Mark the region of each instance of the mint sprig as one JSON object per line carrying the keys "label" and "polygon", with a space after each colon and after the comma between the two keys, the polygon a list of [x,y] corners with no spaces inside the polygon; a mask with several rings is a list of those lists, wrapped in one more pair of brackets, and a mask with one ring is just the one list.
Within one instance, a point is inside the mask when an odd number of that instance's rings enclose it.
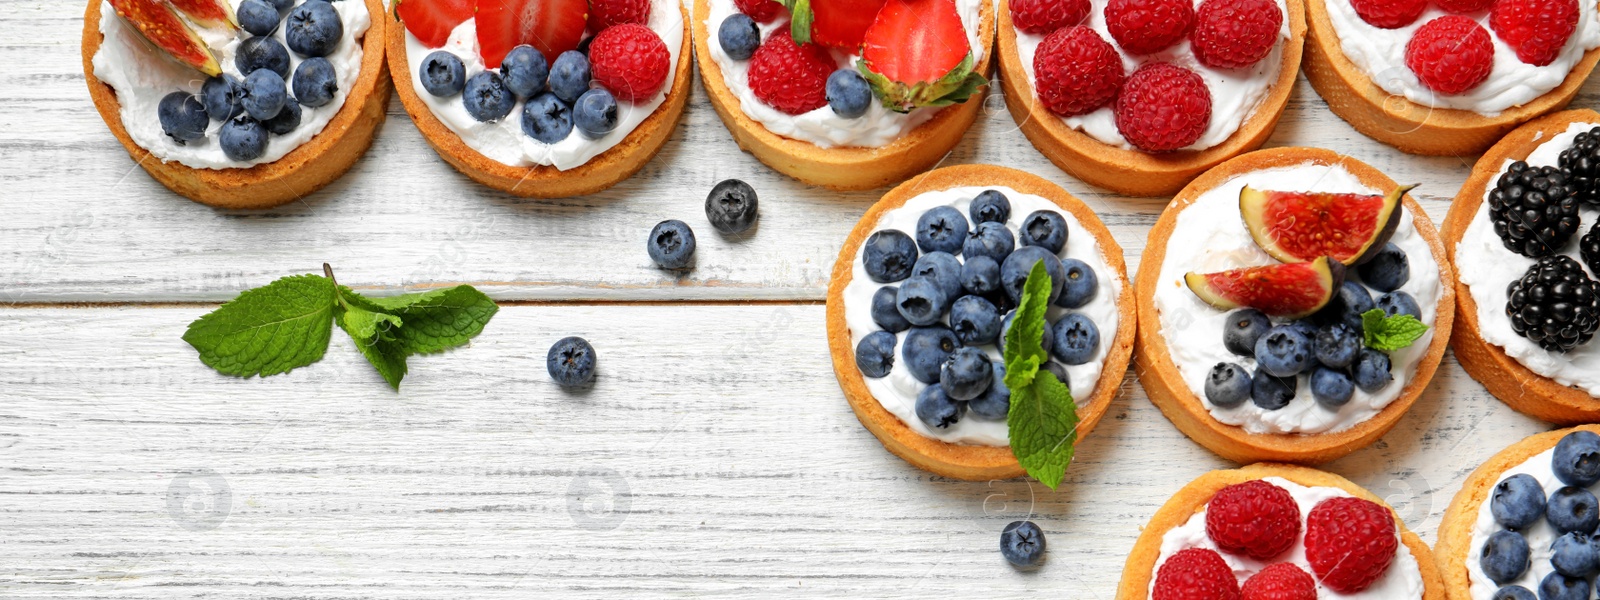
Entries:
{"label": "mint sprig", "polygon": [[1024,284],[1021,300],[1007,332],[1003,355],[1006,372],[1004,381],[1011,393],[1011,403],[1007,417],[1010,446],[1015,457],[1028,474],[1053,490],[1059,486],[1074,456],[1078,417],[1070,389],[1049,372],[1039,368],[1049,359],[1041,344],[1052,282],[1043,261],[1033,266]]}
{"label": "mint sprig", "polygon": [[329,266],[324,264],[324,276],[304,275],[286,277],[259,288],[251,289],[192,323],[182,338],[198,351],[203,363],[224,374],[242,377],[275,375],[317,362],[325,353],[335,323],[352,338],[357,347],[390,386],[396,390],[407,371],[406,358],[411,355],[435,353],[464,344],[480,332],[499,308],[477,289],[465,285],[416,294],[371,299],[337,283]]}
{"label": "mint sprig", "polygon": [[1364,344],[1368,347],[1386,353],[1393,352],[1411,345],[1423,336],[1430,327],[1413,316],[1408,314],[1388,316],[1382,309],[1373,308],[1362,314]]}

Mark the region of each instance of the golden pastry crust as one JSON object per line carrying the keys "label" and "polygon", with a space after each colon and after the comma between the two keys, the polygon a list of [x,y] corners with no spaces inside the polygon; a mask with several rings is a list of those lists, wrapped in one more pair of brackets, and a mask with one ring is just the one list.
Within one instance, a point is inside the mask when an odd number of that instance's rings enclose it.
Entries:
{"label": "golden pastry crust", "polygon": [[1505,448],[1478,467],[1466,480],[1449,505],[1439,525],[1435,556],[1449,599],[1470,600],[1467,559],[1472,543],[1472,534],[1480,507],[1488,498],[1494,486],[1505,472],[1522,464],[1532,457],[1553,447],[1566,435],[1578,430],[1600,433],[1600,425],[1585,425],[1577,427],[1532,435]]}
{"label": "golden pastry crust", "polygon": [[1431,108],[1384,91],[1343,54],[1339,38],[1330,19],[1324,0],[1306,0],[1310,26],[1305,73],[1308,80],[1335,113],[1364,135],[1408,153],[1426,155],[1455,156],[1475,154],[1482,151],[1518,125],[1568,105],[1600,59],[1600,49],[1588,51],[1560,86],[1526,104],[1509,109],[1493,117],[1464,110]]}
{"label": "golden pastry crust", "polygon": [[1217,422],[1183,380],[1170,356],[1153,299],[1167,248],[1167,241],[1176,225],[1178,214],[1205,192],[1241,174],[1271,168],[1307,164],[1339,164],[1365,184],[1378,189],[1393,189],[1397,183],[1379,171],[1357,160],[1327,150],[1307,148],[1278,148],[1248,153],[1214,168],[1187,186],[1166,209],[1150,233],[1135,284],[1137,288],[1140,342],[1135,352],[1136,371],[1152,402],[1187,436],[1225,458],[1242,463],[1261,461],[1319,463],[1336,459],[1373,442],[1392,428],[1423,392],[1439,364],[1450,337],[1455,306],[1454,276],[1441,242],[1424,210],[1408,195],[1402,199],[1417,230],[1428,243],[1440,271],[1441,289],[1429,349],[1417,366],[1417,372],[1395,400],[1370,419],[1342,432],[1316,434],[1247,434],[1242,428]]}
{"label": "golden pastry crust", "polygon": [[691,76],[688,13],[680,7],[685,23],[673,79],[662,104],[616,145],[580,166],[563,171],[552,166],[515,167],[490,159],[469,146],[434,115],[413,85],[406,49],[406,30],[396,15],[388,32],[389,69],[394,74],[395,88],[406,110],[426,140],[445,161],[470,178],[486,186],[522,197],[555,198],[578,196],[600,192],[634,175],[657,153],[671,136],[686,106]]}
{"label": "golden pastry crust", "polygon": [[[929,120],[888,145],[876,148],[846,147],[822,148],[814,144],[777,135],[743,113],[737,97],[728,89],[719,66],[711,56],[708,45],[712,39],[705,22],[709,14],[709,0],[694,0],[693,36],[698,64],[705,89],[712,105],[739,146],[772,168],[805,183],[841,191],[873,189],[902,181],[937,165],[955,146],[974,122],[985,100],[981,92],[963,103],[944,108]],[[994,9],[989,2],[980,5],[979,45],[985,50],[975,72],[989,74],[995,30]]]}
{"label": "golden pastry crust", "polygon": [[1092,210],[1063,189],[1039,177],[1014,169],[988,165],[964,165],[937,169],[894,188],[864,214],[843,244],[830,281],[826,310],[827,333],[836,376],[848,402],[860,421],[893,453],[920,468],[947,477],[977,481],[1019,477],[1025,474],[1008,447],[951,444],[920,435],[886,410],[871,394],[854,360],[854,347],[844,313],[843,291],[852,279],[853,265],[863,243],[886,212],[899,207],[924,192],[966,186],[1007,186],[1017,191],[1046,198],[1074,216],[1093,237],[1123,289],[1117,300],[1120,318],[1116,334],[1106,338],[1110,345],[1099,382],[1079,411],[1078,440],[1086,438],[1106,412],[1121,386],[1135,339],[1133,287],[1128,284],[1122,250]]}
{"label": "golden pastry crust", "polygon": [[[1503,402],[1519,412],[1558,424],[1574,424],[1600,421],[1600,401],[1582,390],[1563,385],[1529,370],[1499,347],[1483,340],[1477,313],[1478,307],[1465,283],[1454,283],[1459,323],[1451,342],[1457,360],[1465,371]],[[1586,109],[1555,113],[1530,122],[1514,131],[1492,147],[1478,160],[1454,201],[1440,231],[1453,266],[1457,247],[1481,207],[1488,188],[1506,160],[1522,160],[1543,142],[1564,131],[1573,123],[1600,123],[1600,113]]]}
{"label": "golden pastry crust", "polygon": [[384,35],[386,22],[382,0],[364,0],[372,20],[363,38],[361,72],[340,110],[319,134],[276,161],[247,168],[217,169],[195,169],[176,162],[162,162],[132,140],[123,124],[115,91],[95,76],[92,61],[105,37],[100,32],[101,0],[90,0],[86,11],[81,49],[83,66],[91,98],[107,126],[139,166],[169,189],[202,204],[229,209],[260,209],[281,205],[314,192],[343,175],[365,153],[386,113],[391,79],[384,65]]}
{"label": "golden pastry crust", "polygon": [[[1278,477],[1308,487],[1336,487],[1356,496],[1379,504],[1393,511],[1384,500],[1340,476],[1310,468],[1283,464],[1257,463],[1235,470],[1219,470],[1206,473],[1181,489],[1159,509],[1142,531],[1127,560],[1116,596],[1117,600],[1141,600],[1148,598],[1150,585],[1154,577],[1162,539],[1166,532],[1187,522],[1194,514],[1203,510],[1211,498],[1224,487],[1251,480]],[[1429,547],[1395,514],[1395,518],[1404,547],[1416,558],[1424,585],[1423,600],[1441,600],[1446,597],[1444,584]]]}
{"label": "golden pastry crust", "polygon": [[1038,150],[1063,170],[1089,183],[1118,193],[1137,196],[1159,196],[1171,194],[1205,171],[1237,155],[1260,147],[1272,134],[1291,94],[1301,61],[1306,32],[1305,10],[1302,0],[1286,0],[1291,37],[1286,43],[1279,76],[1258,108],[1233,135],[1221,144],[1205,150],[1155,154],[1113,147],[1068,126],[1060,118],[1039,102],[1022,65],[1007,3],[1002,0],[999,11],[999,48],[1001,80],[1009,110],[1023,132]]}

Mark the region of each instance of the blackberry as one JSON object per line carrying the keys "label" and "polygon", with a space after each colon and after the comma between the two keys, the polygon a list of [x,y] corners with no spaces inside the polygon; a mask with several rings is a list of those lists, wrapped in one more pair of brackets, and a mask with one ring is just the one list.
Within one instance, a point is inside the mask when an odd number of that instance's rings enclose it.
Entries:
{"label": "blackberry", "polygon": [[1600,273],[1600,222],[1597,222],[1580,240],[1580,255],[1584,264],[1588,267],[1590,273]]}
{"label": "blackberry", "polygon": [[1579,133],[1573,141],[1572,146],[1560,153],[1558,161],[1559,167],[1567,176],[1569,184],[1581,202],[1595,206],[1600,206],[1600,127],[1596,127],[1586,132]]}
{"label": "blackberry", "polygon": [[1506,312],[1516,333],[1553,352],[1565,352],[1589,341],[1600,326],[1600,284],[1589,278],[1579,263],[1566,255],[1541,258],[1520,279],[1509,284]]}
{"label": "blackberry", "polygon": [[1499,178],[1489,196],[1490,215],[1497,235],[1509,250],[1533,258],[1552,255],[1569,242],[1581,224],[1578,201],[1561,170],[1554,167],[1531,167],[1522,161],[1516,161]]}

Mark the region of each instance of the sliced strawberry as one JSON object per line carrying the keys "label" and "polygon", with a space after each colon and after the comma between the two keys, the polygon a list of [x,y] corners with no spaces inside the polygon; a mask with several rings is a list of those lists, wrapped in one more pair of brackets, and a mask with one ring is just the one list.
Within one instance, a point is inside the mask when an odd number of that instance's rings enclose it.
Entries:
{"label": "sliced strawberry", "polygon": [[395,15],[402,23],[408,32],[415,36],[426,46],[430,48],[442,47],[446,43],[451,32],[463,22],[472,17],[476,6],[476,0],[396,0],[394,10]]}
{"label": "sliced strawberry", "polygon": [[586,0],[479,0],[476,16],[477,35],[481,54],[487,68],[498,68],[505,55],[517,45],[528,44],[539,50],[552,64],[562,52],[577,49],[586,28],[588,5]]}
{"label": "sliced strawberry", "polygon": [[851,51],[858,49],[863,42],[866,32],[887,0],[784,0],[791,13],[791,35],[799,43],[810,42]]}
{"label": "sliced strawberry", "polygon": [[920,107],[949,105],[964,102],[988,81],[975,71],[975,58],[953,0],[888,0],[866,32],[858,69],[887,107],[904,113]]}

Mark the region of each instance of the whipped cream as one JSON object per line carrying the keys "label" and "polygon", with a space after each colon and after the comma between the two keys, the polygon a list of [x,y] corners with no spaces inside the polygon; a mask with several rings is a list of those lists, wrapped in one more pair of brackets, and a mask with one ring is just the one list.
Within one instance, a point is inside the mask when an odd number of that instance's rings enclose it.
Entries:
{"label": "whipped cream", "polygon": [[1556,60],[1543,67],[1523,63],[1511,48],[1496,35],[1488,22],[1488,11],[1467,15],[1484,27],[1493,40],[1494,58],[1490,76],[1478,86],[1460,95],[1438,94],[1424,86],[1405,62],[1405,50],[1414,33],[1430,20],[1450,14],[1431,4],[1420,18],[1410,25],[1396,29],[1382,29],[1369,24],[1356,13],[1349,0],[1325,0],[1326,11],[1337,35],[1344,55],[1379,87],[1388,92],[1427,107],[1465,110],[1488,116],[1495,116],[1508,109],[1526,104],[1559,86],[1586,52],[1600,45],[1600,20],[1593,2],[1579,2],[1580,15],[1577,27]]}
{"label": "whipped cream", "polygon": [[[1216,69],[1200,64],[1194,57],[1188,37],[1162,52],[1137,57],[1120,51],[1126,75],[1130,75],[1145,62],[1169,62],[1188,69],[1201,76],[1210,92],[1212,103],[1211,120],[1202,136],[1183,150],[1204,150],[1221,144],[1233,135],[1258,109],[1279,77],[1286,40],[1291,39],[1290,14],[1284,0],[1276,0],[1283,16],[1279,41],[1268,55],[1256,64],[1240,69]],[[1085,133],[1103,143],[1125,149],[1135,149],[1121,134],[1116,125],[1113,102],[1087,114],[1060,118],[1067,126]],[[1015,30],[1019,58],[1030,89],[1037,89],[1034,61],[1037,48],[1048,35],[1032,34]],[[1107,28],[1103,4],[1097,2],[1085,23],[1115,48],[1118,44]],[[1194,0],[1197,9],[1202,0]],[[1029,98],[1025,101],[1034,102],[1037,98]]]}
{"label": "whipped cream", "polygon": [[[176,162],[192,168],[211,169],[245,168],[278,160],[319,134],[339,111],[359,77],[363,54],[362,40],[372,21],[364,2],[357,0],[330,2],[342,19],[344,36],[327,58],[334,68],[339,88],[330,103],[316,108],[302,106],[301,124],[286,135],[270,135],[264,155],[252,161],[235,161],[226,156],[216,138],[223,121],[211,120],[204,139],[181,144],[164,134],[157,113],[161,99],[172,92],[183,91],[198,95],[207,76],[170,58],[150,44],[138,30],[119,17],[108,2],[101,2],[100,32],[105,38],[92,59],[95,77],[115,90],[124,127],[134,142],[164,162]],[[234,62],[238,47],[251,33],[195,26],[196,31],[213,53],[225,72],[244,80]],[[290,71],[291,75],[304,58],[290,50]],[[287,46],[282,25],[270,36]],[[235,0],[228,0],[229,11],[234,10]]]}
{"label": "whipped cream", "polygon": [[[1153,573],[1158,573],[1161,565],[1173,555],[1185,549],[1202,548],[1216,551],[1233,570],[1241,585],[1251,576],[1273,564],[1284,562],[1292,563],[1309,575],[1316,577],[1306,557],[1303,539],[1299,541],[1284,555],[1264,562],[1222,551],[1205,532],[1205,511],[1203,507],[1182,525],[1167,531],[1163,536],[1159,555]],[[1342,594],[1318,586],[1317,597],[1357,600],[1388,600],[1419,599],[1423,597],[1424,585],[1418,561],[1405,544],[1401,543],[1388,570],[1367,589],[1355,594]],[[1286,489],[1294,499],[1300,510],[1302,538],[1305,531],[1307,516],[1316,505],[1328,499],[1353,496],[1349,493],[1336,487],[1306,487],[1279,477],[1268,477],[1263,480]],[[1150,587],[1153,591],[1155,579],[1152,575]]]}
{"label": "whipped cream", "polygon": [[[1094,322],[1100,333],[1100,345],[1092,359],[1082,365],[1062,365],[1067,372],[1073,397],[1081,404],[1091,396],[1102,374],[1104,362],[1118,330],[1119,315],[1117,301],[1122,290],[1121,277],[1112,270],[1095,238],[1074,216],[1047,199],[1000,186],[956,188],[926,192],[885,213],[872,230],[896,229],[915,239],[917,219],[926,211],[939,206],[951,206],[967,216],[971,200],[984,190],[994,189],[1006,195],[1011,205],[1010,217],[1006,224],[1014,235],[1028,215],[1041,209],[1059,213],[1068,225],[1067,243],[1058,257],[1082,260],[1096,273],[1100,287],[1092,301],[1076,310],[1050,306],[1046,317],[1052,324],[1070,312],[1081,313]],[[993,446],[1009,446],[1006,420],[987,421],[968,414],[946,430],[934,430],[925,425],[915,414],[916,397],[927,385],[913,377],[900,354],[908,331],[897,334],[892,371],[883,378],[864,377],[868,389],[883,407],[919,434],[950,443]],[[867,274],[859,250],[853,264],[852,276],[842,295],[852,352],[861,339],[881,328],[871,318],[871,298],[883,285],[897,286],[901,283],[877,284]],[[992,343],[980,346],[992,360],[1003,361],[1000,350]],[[1123,373],[1112,373],[1112,377],[1120,378]],[[948,316],[941,322],[948,327]]]}
{"label": "whipped cream", "polygon": [[[940,108],[921,108],[908,113],[900,113],[884,108],[880,102],[870,102],[867,113],[855,119],[841,118],[827,105],[800,115],[789,115],[767,105],[756,98],[748,83],[749,61],[734,60],[723,51],[717,35],[722,21],[739,12],[733,0],[709,0],[709,11],[705,23],[708,34],[707,46],[730,92],[739,99],[740,108],[746,116],[760,123],[774,134],[811,143],[823,148],[846,146],[859,147],[881,147],[891,143],[932,118]],[[980,6],[991,0],[954,0],[974,55],[975,63],[981,63],[987,48],[979,44]],[[840,68],[853,68],[860,56],[837,50],[830,50]],[[787,18],[779,18],[768,24],[758,24],[763,41],[777,28],[790,26]]]}
{"label": "whipped cream", "polygon": [[[1600,397],[1600,343],[1590,342],[1565,353],[1552,352],[1515,333],[1505,312],[1509,285],[1522,277],[1537,260],[1509,251],[1494,232],[1487,199],[1493,183],[1506,172],[1513,161],[1507,159],[1486,189],[1483,202],[1456,248],[1456,263],[1461,266],[1458,275],[1476,304],[1480,333],[1485,341],[1496,346],[1532,372],[1586,392],[1591,396]],[[1574,123],[1566,130],[1538,146],[1525,160],[1531,166],[1557,166],[1560,152],[1568,148],[1577,135],[1596,126],[1592,123]],[[1582,206],[1579,235],[1589,230],[1600,218],[1600,212]],[[1576,238],[1560,252],[1583,265]]]}
{"label": "whipped cream", "polygon": [[[1232,354],[1223,345],[1227,313],[1203,303],[1185,284],[1184,275],[1191,271],[1205,273],[1278,263],[1255,243],[1243,224],[1238,203],[1239,192],[1246,183],[1259,189],[1375,194],[1386,192],[1368,187],[1342,166],[1309,164],[1251,172],[1235,178],[1203,194],[1179,215],[1173,233],[1167,240],[1167,252],[1155,294],[1155,303],[1171,357],[1188,388],[1220,423],[1242,427],[1248,434],[1341,432],[1371,418],[1398,397],[1415,372],[1434,336],[1432,328],[1409,347],[1390,354],[1393,379],[1389,385],[1372,394],[1356,388],[1349,402],[1335,411],[1324,407],[1313,399],[1307,375],[1300,375],[1295,398],[1283,408],[1270,412],[1248,401],[1234,408],[1216,407],[1205,396],[1204,385],[1210,369],[1220,362],[1236,363],[1254,374],[1256,359]],[[1400,290],[1411,294],[1421,307],[1423,323],[1433,325],[1440,294],[1439,270],[1426,240],[1417,231],[1408,208],[1403,214],[1391,240],[1407,254],[1412,275]]]}
{"label": "whipped cream", "polygon": [[[1479,508],[1474,524],[1466,563],[1469,579],[1469,591],[1473,600],[1490,600],[1499,587],[1483,571],[1480,564],[1483,546],[1490,536],[1503,529],[1494,519],[1491,507],[1492,487]],[[1537,591],[1540,581],[1554,569],[1549,562],[1552,555],[1551,546],[1559,535],[1545,519],[1541,518],[1520,532],[1529,544],[1531,566],[1520,578],[1505,585],[1519,585],[1531,591]],[[1501,474],[1496,484],[1518,474],[1527,474],[1535,479],[1547,495],[1565,486],[1554,474],[1552,461],[1554,446]]]}
{"label": "whipped cream", "polygon": [[547,144],[524,134],[522,127],[522,101],[518,102],[509,115],[496,122],[480,122],[466,111],[461,94],[445,97],[435,96],[422,87],[419,68],[427,56],[437,50],[447,51],[462,60],[468,78],[486,70],[478,46],[475,18],[469,19],[454,28],[442,48],[429,48],[410,32],[406,31],[406,52],[409,75],[416,94],[440,121],[470,147],[490,159],[513,167],[554,166],[560,170],[568,170],[582,165],[620,143],[663,103],[672,86],[683,41],[683,19],[678,2],[671,0],[652,0],[648,26],[660,36],[670,53],[669,68],[663,89],[647,102],[634,104],[618,99],[618,123],[614,130],[601,138],[589,140],[575,126],[565,139],[555,144]]}

